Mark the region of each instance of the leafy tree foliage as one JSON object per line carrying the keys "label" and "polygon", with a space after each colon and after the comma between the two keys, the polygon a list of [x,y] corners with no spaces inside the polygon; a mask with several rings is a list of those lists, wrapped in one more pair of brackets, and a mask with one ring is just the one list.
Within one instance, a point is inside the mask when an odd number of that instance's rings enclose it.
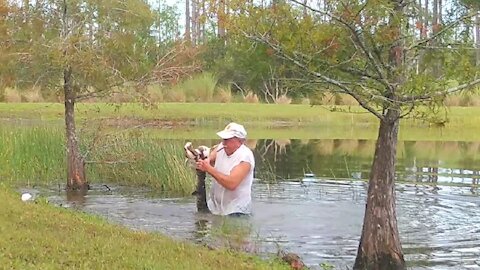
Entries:
{"label": "leafy tree foliage", "polygon": [[2,23],[8,27],[9,54],[6,58],[12,64],[8,72],[0,74],[4,78],[15,76],[13,80],[4,80],[21,87],[32,86],[40,86],[44,89],[62,91],[65,101],[65,113],[67,152],[67,188],[84,190],[89,187],[85,176],[84,159],[79,150],[75,126],[74,105],[81,98],[107,94],[115,87],[144,78],[151,71],[156,60],[155,53],[156,43],[149,33],[153,22],[153,16],[149,6],[141,0],[113,1],[46,0],[32,2],[26,1],[9,3],[6,19]]}
{"label": "leafy tree foliage", "polygon": [[[473,39],[462,39],[463,23],[473,16],[463,9],[459,17],[447,19],[439,35],[422,40],[412,27],[412,21],[408,19],[410,15],[392,16],[394,1],[378,1],[358,1],[340,2],[331,13],[309,7],[309,13],[305,15],[301,3],[297,7],[287,3],[280,3],[262,8],[255,6],[239,6],[239,15],[231,19],[232,30],[256,40],[274,50],[275,55],[292,62],[305,71],[301,83],[317,84],[317,90],[327,89],[343,93],[352,94],[361,101],[369,101],[371,111],[380,112],[384,109],[389,90],[386,86],[401,77],[401,83],[395,92],[405,100],[399,105],[407,112],[412,113],[412,97],[433,97],[426,99],[413,99],[415,104],[426,105],[441,105],[444,90],[472,79],[477,71],[474,67]],[[442,73],[432,74],[432,59],[440,59]],[[392,59],[392,53],[402,54],[402,65],[396,66]],[[404,44],[399,52],[392,52],[392,47],[400,41]],[[429,47],[432,39],[436,39],[436,48]],[[417,58],[421,51],[425,51],[426,56],[422,59]],[[406,10],[414,12],[414,8]],[[419,107],[413,106],[416,109],[423,110]],[[420,117],[426,116],[421,112]]]}
{"label": "leafy tree foliage", "polygon": [[[235,17],[227,26],[228,32],[223,38],[211,40],[205,44],[206,51],[203,54],[207,69],[211,70],[218,75],[221,83],[233,83],[236,87],[246,91],[252,91],[261,97],[265,96],[265,88],[269,88],[268,84],[274,81],[283,89],[295,87],[296,91],[288,92],[292,98],[305,96],[309,86],[305,84],[300,84],[293,82],[301,73],[296,66],[290,64],[288,60],[279,58],[275,56],[275,52],[270,46],[260,43],[252,45],[251,40],[243,34],[242,29],[249,24],[256,22],[261,24],[266,23],[261,20],[255,21],[265,15],[260,12],[254,16],[251,14],[247,17]],[[297,31],[294,29],[283,28],[285,32],[290,31]],[[272,101],[265,97],[264,101]],[[262,27],[268,27],[266,24]]]}
{"label": "leafy tree foliage", "polygon": [[476,0],[461,0],[460,2],[466,6],[466,7],[478,10],[480,10],[480,2]]}
{"label": "leafy tree foliage", "polygon": [[153,16],[148,5],[142,1],[133,0],[125,1],[67,1],[50,0],[46,1],[35,1],[33,5],[27,1],[21,4],[14,2],[10,5],[11,10],[6,19],[9,25],[11,47],[16,53],[11,55],[11,61],[17,63],[11,69],[16,77],[15,84],[21,87],[34,85],[43,86],[47,89],[59,89],[64,68],[68,65],[72,67],[75,87],[78,95],[82,94],[106,92],[114,86],[118,86],[127,81],[136,79],[146,74],[155,62],[155,41],[150,35],[150,28],[153,23]]}

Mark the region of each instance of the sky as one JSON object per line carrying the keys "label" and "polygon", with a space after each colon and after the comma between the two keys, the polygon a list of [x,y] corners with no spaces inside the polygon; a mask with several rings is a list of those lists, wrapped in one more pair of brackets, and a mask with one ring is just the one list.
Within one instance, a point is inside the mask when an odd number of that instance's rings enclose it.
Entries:
{"label": "sky", "polygon": [[162,6],[166,6],[164,5],[176,7],[178,13],[180,18],[179,23],[180,28],[183,30],[185,23],[185,0],[148,0],[148,3],[154,8],[158,8],[159,4]]}

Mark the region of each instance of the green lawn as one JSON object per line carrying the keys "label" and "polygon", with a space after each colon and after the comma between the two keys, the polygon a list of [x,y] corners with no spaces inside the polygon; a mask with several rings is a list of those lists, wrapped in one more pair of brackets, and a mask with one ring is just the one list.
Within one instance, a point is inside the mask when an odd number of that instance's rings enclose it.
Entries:
{"label": "green lawn", "polygon": [[[199,122],[204,121],[219,121],[231,119],[244,122],[260,122],[275,121],[271,125],[281,125],[283,121],[293,124],[304,124],[313,125],[320,123],[345,124],[377,123],[377,119],[369,113],[357,106],[336,106],[333,112],[331,106],[315,106],[295,104],[261,104],[239,103],[161,103],[147,107],[135,103],[123,104],[89,103],[80,104],[76,105],[77,111],[77,117],[90,119],[113,118],[131,118],[149,120],[155,119],[160,120],[190,120]],[[63,119],[64,108],[62,103],[0,103],[0,117],[5,118],[18,118],[52,120],[59,120]],[[480,107],[448,107],[448,120],[447,126],[470,126],[480,124]],[[420,120],[402,120],[407,124],[425,125]]]}
{"label": "green lawn", "polygon": [[[140,104],[124,104],[120,105],[99,103],[76,104],[77,113],[77,117],[90,119],[94,118],[98,119],[103,118],[132,118],[148,120],[156,119],[163,120],[190,120],[199,122],[204,121],[221,121],[227,119],[235,119],[242,122],[251,121],[266,121],[270,120],[296,122],[304,122],[313,123],[317,121],[331,121],[333,116],[345,119],[352,118],[346,114],[334,113],[330,112],[327,107],[301,105],[261,104],[237,103],[160,103],[154,106],[145,107]],[[0,116],[4,118],[20,118],[50,120],[63,119],[64,108],[62,103],[0,103]],[[358,107],[351,109],[356,112],[363,112],[356,115],[356,120],[368,121],[373,118]]]}
{"label": "green lawn", "polygon": [[[105,125],[127,127],[144,125],[152,128],[153,132],[162,131],[155,136],[172,138],[172,132],[175,138],[214,138],[212,130],[203,129],[191,130],[191,126],[211,127],[215,130],[226,123],[232,121],[240,122],[247,125],[250,139],[278,138],[303,139],[376,139],[379,120],[359,107],[338,106],[336,112],[330,111],[331,107],[319,106],[278,104],[220,103],[162,103],[146,108],[139,104],[132,104],[114,105],[102,103],[77,104],[77,119],[86,121],[95,120],[105,120]],[[480,123],[480,107],[448,107],[448,121],[443,127],[417,120],[407,119],[402,119],[399,140],[463,141],[479,141]],[[62,125],[64,111],[63,104],[57,103],[0,103],[0,119],[23,119],[40,120],[44,122],[53,121]],[[351,113],[339,112],[339,110],[351,111]],[[173,129],[159,129],[166,126]]]}
{"label": "green lawn", "polygon": [[20,200],[20,195],[0,185],[0,196],[2,203],[0,211],[0,264],[2,269],[193,269],[288,269],[287,266],[276,261],[263,261],[258,258],[244,254],[231,252],[224,250],[213,251],[206,248],[183,242],[174,241],[159,234],[134,231],[115,225],[109,224],[100,218],[40,202],[36,203],[31,202],[25,203]]}

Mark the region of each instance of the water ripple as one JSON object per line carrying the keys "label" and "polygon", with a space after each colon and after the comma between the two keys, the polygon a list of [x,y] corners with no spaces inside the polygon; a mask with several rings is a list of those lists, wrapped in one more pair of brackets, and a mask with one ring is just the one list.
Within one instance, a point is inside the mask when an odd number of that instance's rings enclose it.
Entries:
{"label": "water ripple", "polygon": [[[330,263],[341,269],[352,266],[355,258],[362,227],[365,204],[366,185],[362,182],[346,182],[337,183],[326,180],[305,182],[293,181],[270,185],[254,182],[254,214],[248,221],[247,239],[248,245],[243,244],[245,249],[261,253],[275,253],[279,247],[299,254],[310,267],[318,270],[321,263]],[[404,253],[410,269],[440,269],[444,270],[471,269],[480,269],[480,205],[478,196],[472,196],[468,188],[454,187],[442,187],[437,191],[428,186],[397,185],[397,204],[398,224]],[[123,224],[135,229],[160,231],[172,237],[212,243],[212,239],[227,235],[224,231],[225,219],[196,213],[194,199],[165,199],[146,196],[139,193],[132,197],[119,191],[107,194],[89,194],[79,207],[87,211],[105,216],[109,220]],[[68,206],[69,203],[62,194],[52,194],[50,200]]]}

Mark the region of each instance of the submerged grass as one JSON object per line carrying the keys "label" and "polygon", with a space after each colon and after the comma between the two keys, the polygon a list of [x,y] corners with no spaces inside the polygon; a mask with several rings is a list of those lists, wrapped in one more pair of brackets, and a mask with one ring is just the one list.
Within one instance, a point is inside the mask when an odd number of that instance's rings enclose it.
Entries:
{"label": "submerged grass", "polygon": [[109,224],[97,217],[57,207],[43,203],[23,203],[16,194],[12,191],[0,186],[0,195],[2,202],[0,209],[0,235],[4,235],[0,241],[0,265],[5,269],[289,269],[277,261],[263,261],[256,257],[249,256],[245,254],[223,250],[212,251],[205,248],[181,242],[177,242],[157,234],[138,231],[132,231],[126,228]]}

